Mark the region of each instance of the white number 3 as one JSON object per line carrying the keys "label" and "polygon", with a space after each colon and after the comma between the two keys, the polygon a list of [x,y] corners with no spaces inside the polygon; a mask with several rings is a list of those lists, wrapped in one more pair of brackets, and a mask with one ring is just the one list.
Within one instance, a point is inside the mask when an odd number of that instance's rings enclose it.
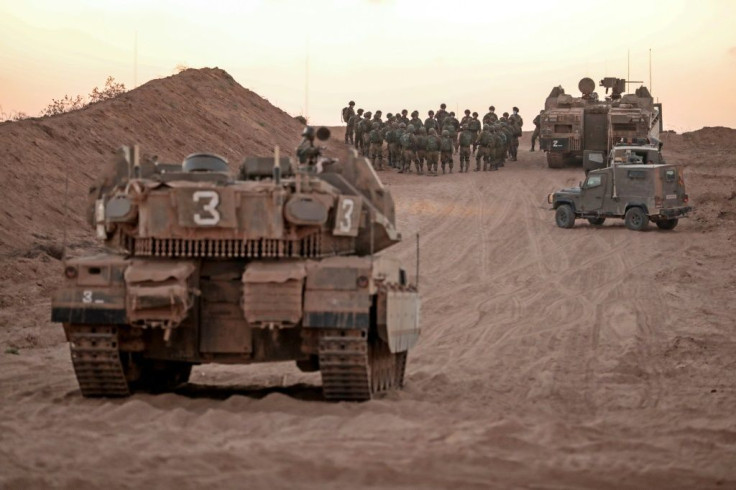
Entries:
{"label": "white number 3", "polygon": [[208,225],[210,226],[218,224],[220,220],[220,214],[216,209],[219,204],[219,195],[213,191],[195,191],[192,196],[195,203],[197,203],[201,200],[208,200],[202,207],[202,211],[207,212],[204,215],[199,212],[195,213],[193,217],[194,222],[198,225]]}
{"label": "white number 3", "polygon": [[343,199],[342,204],[342,218],[339,222],[339,230],[344,233],[350,232],[352,225],[352,215],[354,207],[354,201],[350,199]]}

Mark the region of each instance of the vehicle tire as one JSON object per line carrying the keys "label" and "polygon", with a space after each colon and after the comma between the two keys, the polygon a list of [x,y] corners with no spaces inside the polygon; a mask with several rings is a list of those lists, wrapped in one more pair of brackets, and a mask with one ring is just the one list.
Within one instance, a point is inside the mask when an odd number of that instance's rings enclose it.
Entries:
{"label": "vehicle tire", "polygon": [[596,218],[588,218],[588,222],[592,225],[596,226],[600,226],[604,224],[606,218],[604,217],[598,217]]}
{"label": "vehicle tire", "polygon": [[575,221],[575,215],[573,211],[571,206],[567,204],[562,204],[557,208],[555,216],[556,223],[558,227],[563,228],[573,228]]}
{"label": "vehicle tire", "polygon": [[547,158],[548,168],[558,169],[564,167],[565,160],[563,154],[557,152],[547,151]]}
{"label": "vehicle tire", "polygon": [[677,225],[678,224],[678,220],[677,218],[673,218],[671,219],[661,219],[656,222],[657,227],[663,230],[670,230],[674,229]]}
{"label": "vehicle tire", "polygon": [[638,207],[633,207],[626,211],[624,221],[627,228],[634,231],[640,231],[646,228],[649,222],[649,218],[642,208]]}

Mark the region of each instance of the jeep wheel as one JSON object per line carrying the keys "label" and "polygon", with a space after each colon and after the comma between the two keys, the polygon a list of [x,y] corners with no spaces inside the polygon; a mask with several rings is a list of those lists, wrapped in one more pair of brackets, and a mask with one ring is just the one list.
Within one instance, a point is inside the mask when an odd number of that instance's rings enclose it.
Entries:
{"label": "jeep wheel", "polygon": [[677,225],[678,224],[678,220],[677,218],[673,218],[671,219],[661,219],[656,222],[657,227],[663,230],[670,230],[674,229]]}
{"label": "jeep wheel", "polygon": [[563,228],[573,228],[575,220],[575,215],[570,205],[566,204],[562,204],[557,208],[555,216],[556,223],[558,227]]}
{"label": "jeep wheel", "polygon": [[604,217],[598,217],[596,218],[588,218],[588,222],[592,225],[596,226],[600,226],[604,224],[606,218]]}
{"label": "jeep wheel", "polygon": [[626,212],[624,220],[625,220],[625,226],[629,229],[635,231],[640,231],[646,228],[649,222],[649,218],[641,208],[637,207],[632,207]]}

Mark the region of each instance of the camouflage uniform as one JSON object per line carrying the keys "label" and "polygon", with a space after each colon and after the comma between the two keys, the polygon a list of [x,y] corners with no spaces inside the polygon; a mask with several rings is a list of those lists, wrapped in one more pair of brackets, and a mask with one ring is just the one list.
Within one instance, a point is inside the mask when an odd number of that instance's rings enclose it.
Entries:
{"label": "camouflage uniform", "polygon": [[503,166],[506,158],[510,150],[512,139],[512,135],[511,131],[507,122],[500,120],[501,127],[501,131],[504,136],[504,145],[502,153],[503,156],[501,166]]}
{"label": "camouflage uniform", "polygon": [[[535,126],[535,128],[531,138],[531,147],[530,151],[535,151],[535,144],[540,135],[541,115],[545,111],[541,110],[539,115],[538,115],[533,119],[533,123]],[[541,148],[541,141],[540,143],[540,150]]]}
{"label": "camouflage uniform", "polygon": [[466,109],[465,111],[465,115],[460,121],[460,127],[462,127],[467,124],[469,123],[472,118],[470,114],[471,112],[470,110]]}
{"label": "camouflage uniform", "polygon": [[427,132],[424,127],[420,127],[417,132],[416,139],[416,165],[418,174],[424,174],[424,162],[426,158],[427,138]]}
{"label": "camouflage uniform", "polygon": [[428,173],[432,172],[433,175],[437,175],[439,154],[441,146],[441,140],[437,133],[435,128],[431,128],[427,137],[427,143],[426,148]]}
{"label": "camouflage uniform", "polygon": [[353,143],[352,138],[353,128],[350,123],[350,122],[355,115],[356,114],[353,108],[355,104],[355,101],[350,101],[348,107],[343,108],[341,116],[343,121],[347,124],[345,135],[345,143]]}
{"label": "camouflage uniform", "polygon": [[383,138],[380,123],[376,121],[372,123],[372,128],[369,134],[370,148],[370,158],[372,159],[373,165],[376,170],[383,170],[383,154],[382,150],[383,144]]}
{"label": "camouflage uniform", "polygon": [[[453,160],[454,142],[448,130],[443,130],[440,149],[441,149],[441,164],[444,175],[445,171],[445,167],[449,162],[449,170],[452,174],[453,166]],[[453,126],[450,124],[444,127]]]}
{"label": "camouflage uniform", "polygon": [[403,169],[403,154],[400,141],[402,136],[406,131],[406,125],[402,122],[400,122],[397,129],[395,130],[394,135],[396,152],[395,161],[398,169]]}
{"label": "camouflage uniform", "polygon": [[410,121],[408,117],[407,118],[408,111],[404,108],[401,112],[401,116],[399,117],[397,116],[399,120],[400,123],[404,123],[407,127],[410,123]]}
{"label": "camouflage uniform", "polygon": [[476,166],[475,171],[480,171],[480,163],[483,159],[483,171],[487,171],[490,166],[490,152],[493,139],[490,133],[490,125],[485,125],[478,138],[478,148],[476,156]]}
{"label": "camouflage uniform", "polygon": [[485,115],[484,116],[482,122],[485,124],[490,123],[494,123],[498,121],[498,117],[495,113],[495,109],[494,105],[489,107],[489,112]]}
{"label": "camouflage uniform", "polygon": [[473,153],[475,153],[478,145],[478,137],[481,130],[481,122],[478,118],[478,113],[473,111],[472,117],[468,123],[468,127],[472,134],[473,132],[473,139],[472,143],[473,149]]}
{"label": "camouflage uniform", "polygon": [[408,125],[405,132],[401,137],[400,144],[401,144],[403,160],[402,164],[402,168],[398,173],[409,173],[411,170],[411,164],[416,158],[415,147],[416,149],[416,139],[414,135],[414,129],[413,125]]}
{"label": "camouflage uniform", "polygon": [[446,110],[446,104],[442,103],[440,107],[440,108],[435,115],[435,119],[436,119],[440,128],[444,126],[444,120],[448,117],[449,113]]}
{"label": "camouflage uniform", "polygon": [[428,111],[428,117],[424,122],[424,128],[428,131],[433,128],[435,131],[439,130],[439,126],[438,122],[434,117],[434,113],[432,110]]}
{"label": "camouflage uniform", "polygon": [[472,143],[473,137],[473,133],[468,129],[467,124],[463,126],[463,130],[459,137],[460,147],[460,172],[467,172],[469,167],[470,151],[470,147]]}
{"label": "camouflage uniform", "polygon": [[395,168],[395,155],[396,154],[392,153],[391,146],[395,136],[395,131],[398,126],[395,122],[392,122],[394,118],[389,118],[386,123],[382,129],[383,138],[387,145],[387,152],[386,154],[389,168]]}
{"label": "camouflage uniform", "polygon": [[359,108],[356,114],[352,116],[348,122],[347,129],[347,133],[349,140],[350,144],[355,144],[355,133],[357,129],[357,124],[362,120],[363,109]]}
{"label": "camouflage uniform", "polygon": [[418,129],[424,127],[423,122],[418,117],[418,111],[413,111],[411,115],[413,117],[412,118],[407,125],[410,124],[414,126],[415,131],[416,131],[420,130]]}
{"label": "camouflage uniform", "polygon": [[513,114],[508,117],[511,127],[513,139],[512,138],[511,150],[513,162],[517,160],[519,141],[518,139],[522,134],[523,119],[518,113],[518,108],[513,106]]}
{"label": "camouflage uniform", "polygon": [[461,126],[460,122],[455,116],[455,112],[451,112],[448,118],[451,123],[454,129],[450,131],[450,135],[453,140],[454,150],[456,154],[459,150],[459,144],[458,137]]}
{"label": "camouflage uniform", "polygon": [[498,170],[501,158],[501,154],[503,147],[504,142],[503,138],[498,131],[498,126],[492,123],[491,128],[491,133],[493,138],[493,142],[491,148],[491,170]]}
{"label": "camouflage uniform", "polygon": [[364,133],[367,133],[369,130],[370,119],[372,114],[369,110],[362,115],[364,116],[358,123],[355,128],[355,144],[361,155],[365,155],[364,138]]}

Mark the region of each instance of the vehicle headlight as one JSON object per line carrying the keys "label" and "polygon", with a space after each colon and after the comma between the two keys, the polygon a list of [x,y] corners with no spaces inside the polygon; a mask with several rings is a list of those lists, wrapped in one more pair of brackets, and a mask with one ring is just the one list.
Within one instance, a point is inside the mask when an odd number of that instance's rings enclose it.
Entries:
{"label": "vehicle headlight", "polygon": [[548,203],[551,204],[554,202],[554,195],[555,194],[552,193],[548,194],[547,199]]}

